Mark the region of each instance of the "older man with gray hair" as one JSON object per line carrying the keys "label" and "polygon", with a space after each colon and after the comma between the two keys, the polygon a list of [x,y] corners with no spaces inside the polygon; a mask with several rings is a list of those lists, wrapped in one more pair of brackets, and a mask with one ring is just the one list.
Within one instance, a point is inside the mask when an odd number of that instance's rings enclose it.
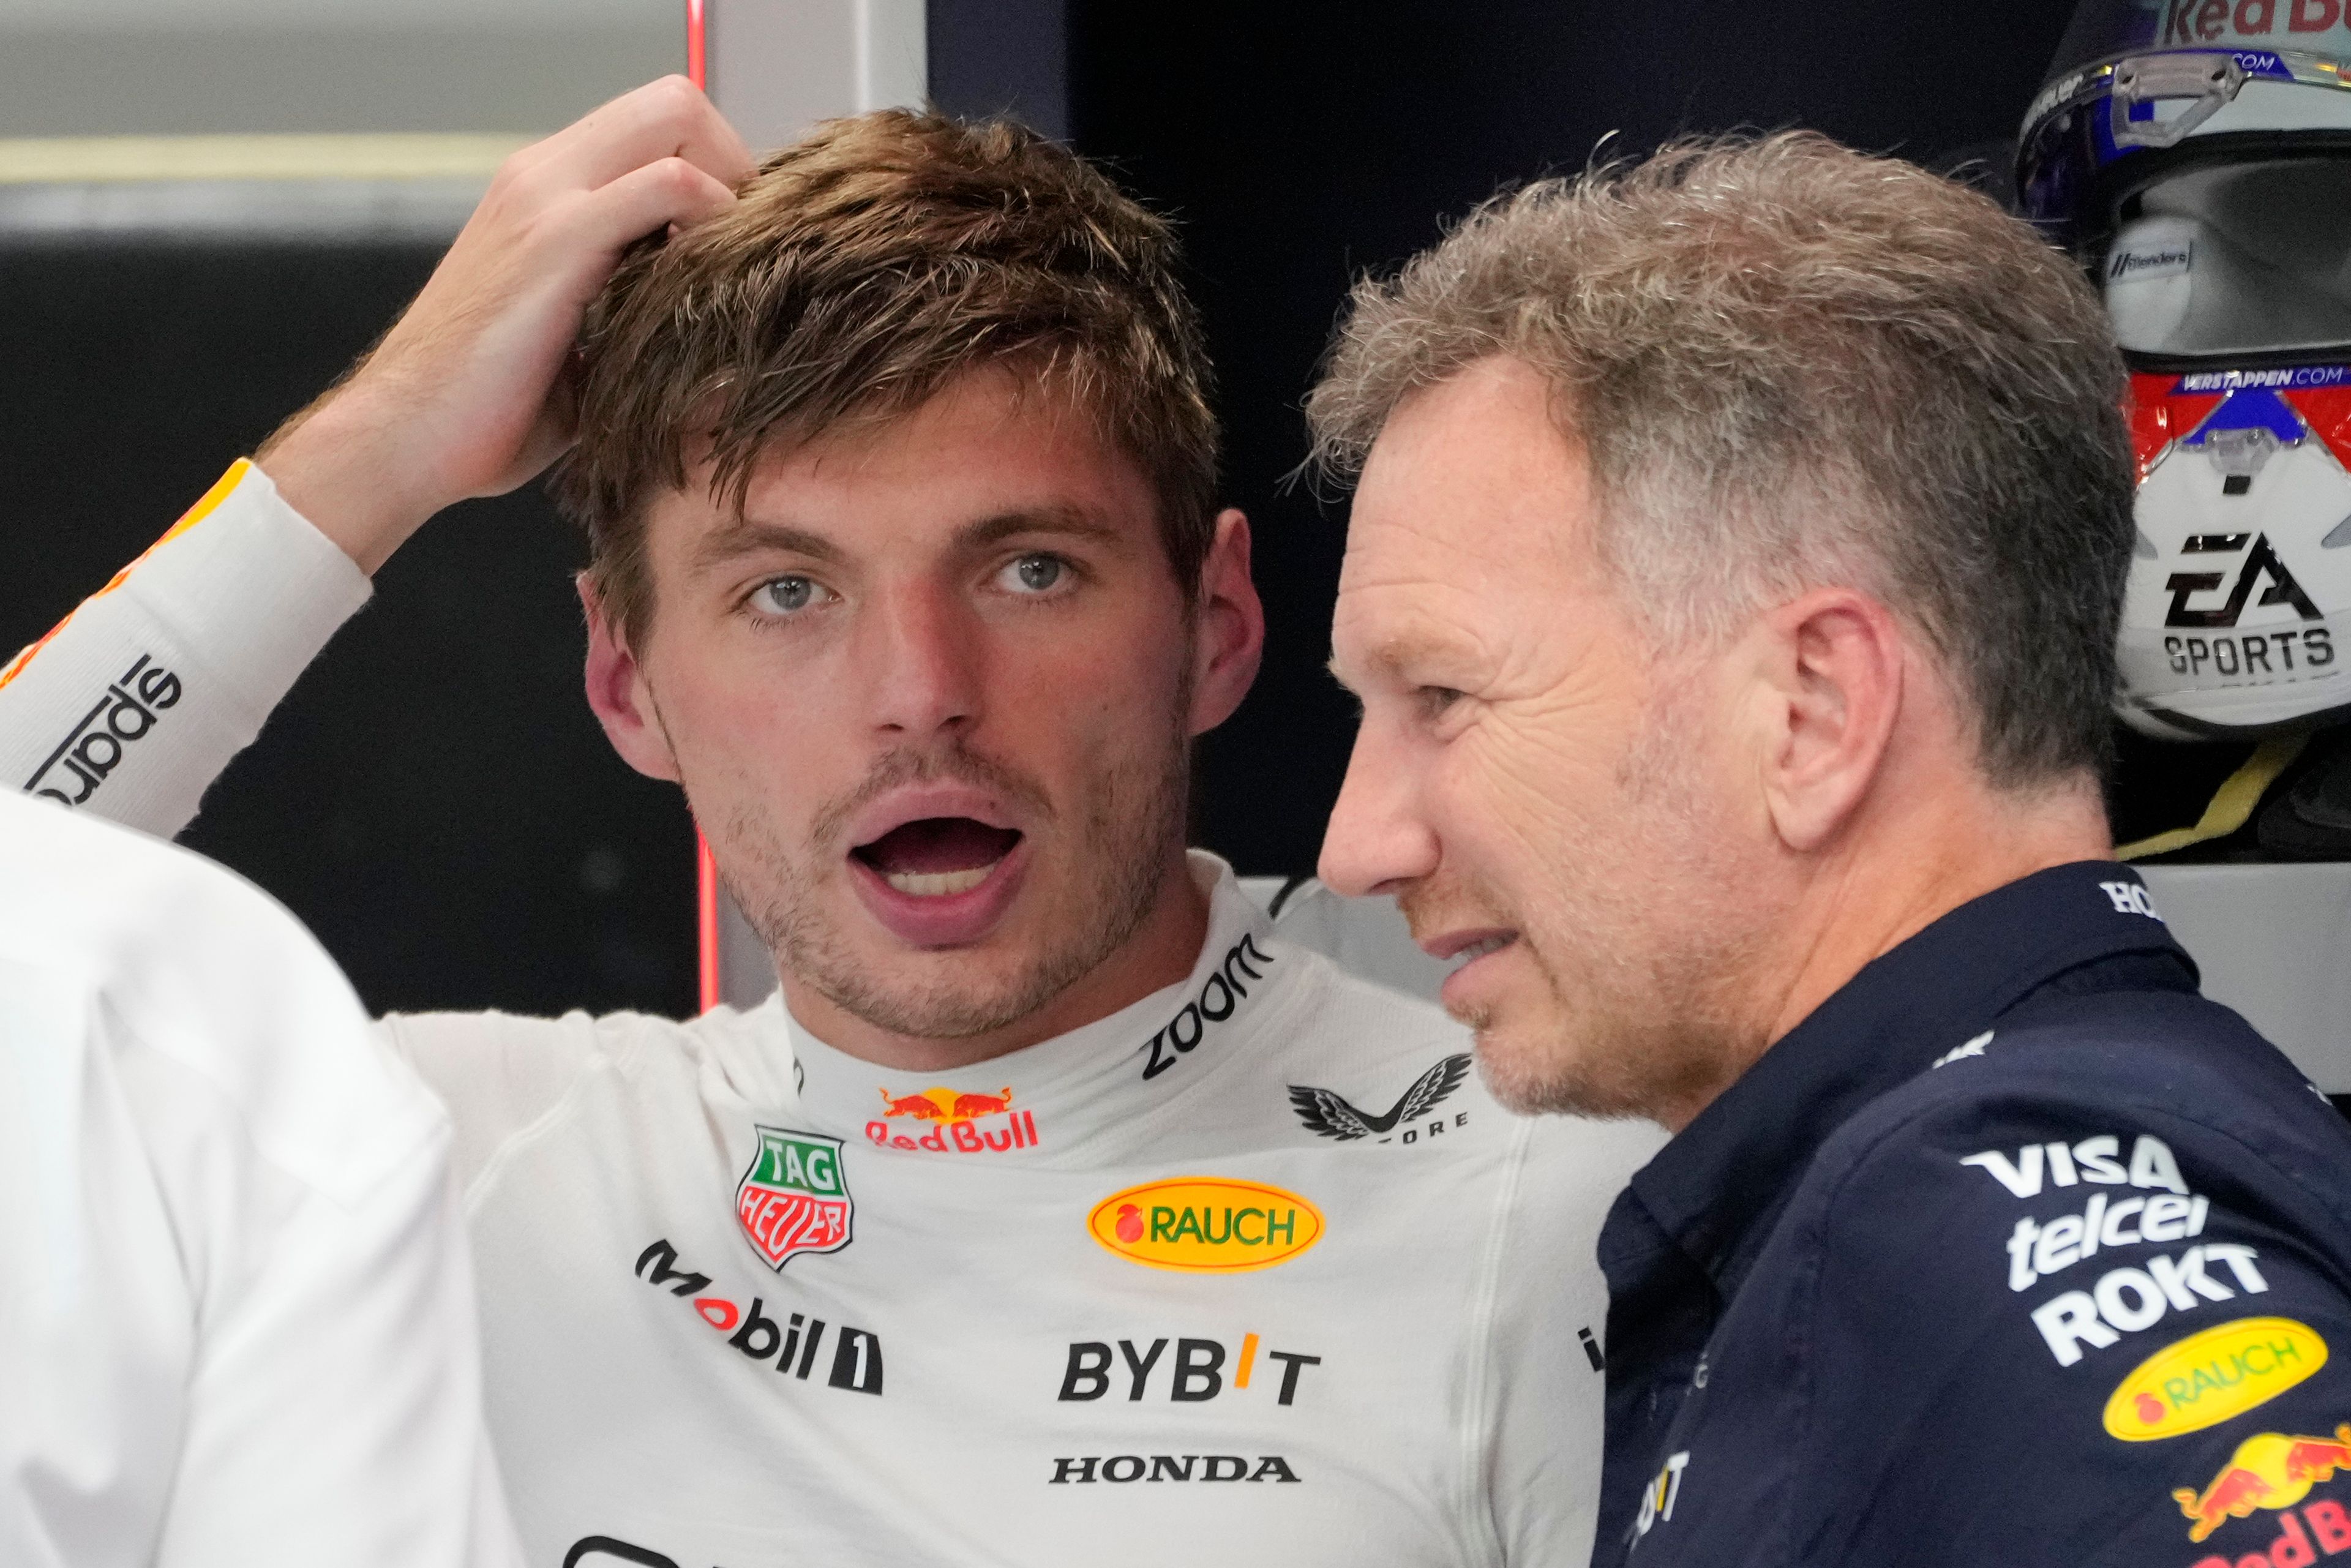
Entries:
{"label": "older man with gray hair", "polygon": [[2328,1358],[2351,1331],[2351,1130],[2280,1054],[2198,987],[2137,875],[2114,861],[2103,800],[2116,612],[2134,543],[2123,372],[2095,299],[2066,263],[1981,197],[1909,166],[1794,135],[1677,145],[1643,162],[1537,184],[1489,204],[1393,279],[1359,287],[1310,412],[1322,464],[1358,483],[1334,627],[1335,671],[1364,700],[1364,723],[1322,862],[1341,891],[1397,893],[1425,948],[1467,960],[1444,988],[1498,1094],[1519,1108],[1653,1118],[1676,1134],[1619,1200],[1600,1242],[1610,1287],[1607,1454],[1596,1563],[2293,1565],[2351,1549],[2351,1364]]}

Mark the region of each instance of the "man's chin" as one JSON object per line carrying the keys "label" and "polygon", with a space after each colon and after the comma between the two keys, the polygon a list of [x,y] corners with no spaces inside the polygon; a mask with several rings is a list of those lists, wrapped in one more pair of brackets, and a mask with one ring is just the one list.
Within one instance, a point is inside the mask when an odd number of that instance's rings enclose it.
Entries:
{"label": "man's chin", "polygon": [[867,1026],[909,1039],[941,1040],[974,1040],[1012,1030],[1047,1007],[1105,957],[1099,932],[1087,931],[1088,941],[1070,941],[1067,934],[1031,929],[1018,911],[982,941],[967,946],[932,948],[909,944],[854,910],[835,925],[791,928],[778,956],[779,967],[804,987]]}
{"label": "man's chin", "polygon": [[1496,1101],[1513,1113],[1524,1115],[1576,1112],[1581,1105],[1569,1103],[1556,1055],[1561,1042],[1529,1040],[1520,1030],[1499,1019],[1491,1010],[1460,1019],[1474,1030],[1476,1061],[1482,1082]]}
{"label": "man's chin", "polygon": [[791,964],[796,978],[821,994],[836,1007],[872,1027],[908,1038],[936,1040],[971,1039],[1008,1029],[1040,1008],[1064,985],[1037,956],[1016,954],[997,942],[973,948],[932,951],[893,944],[855,945],[862,951],[802,955]]}
{"label": "man's chin", "polygon": [[997,988],[978,991],[946,984],[919,988],[899,985],[883,988],[829,976],[804,977],[839,1009],[872,1027],[907,1039],[942,1040],[971,1040],[1005,1030],[1037,1010],[1041,1002],[1025,994]]}
{"label": "man's chin", "polygon": [[1503,1013],[1489,1012],[1483,1017],[1463,1019],[1476,1031],[1476,1060],[1482,1083],[1497,1103],[1520,1115],[1563,1114],[1604,1119],[1625,1119],[1654,1116],[1653,1097],[1624,1076],[1622,1058],[1611,1059],[1608,1046],[1554,1021],[1547,1028],[1537,1019],[1512,1019]]}

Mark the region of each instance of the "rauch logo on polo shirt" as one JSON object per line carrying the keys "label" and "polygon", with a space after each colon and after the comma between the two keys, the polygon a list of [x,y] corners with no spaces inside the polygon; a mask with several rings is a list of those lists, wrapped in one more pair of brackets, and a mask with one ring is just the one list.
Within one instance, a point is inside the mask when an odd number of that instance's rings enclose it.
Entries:
{"label": "rauch logo on polo shirt", "polygon": [[2325,1366],[2330,1354],[2325,1341],[2307,1325],[2280,1317],[2242,1319],[2194,1333],[2156,1353],[2126,1375],[2109,1396],[2103,1421],[2109,1435],[2126,1442],[2155,1441],[2198,1431],[2229,1421],[2303,1383]]}

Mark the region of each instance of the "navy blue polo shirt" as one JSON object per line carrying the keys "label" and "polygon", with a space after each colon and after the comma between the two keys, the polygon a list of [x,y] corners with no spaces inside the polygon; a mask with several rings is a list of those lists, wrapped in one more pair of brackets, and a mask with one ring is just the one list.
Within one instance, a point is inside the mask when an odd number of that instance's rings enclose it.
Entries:
{"label": "navy blue polo shirt", "polygon": [[1595,1564],[2130,1565],[2136,1568],[2297,1568],[2351,1552],[2351,1128],[2288,1061],[2231,1010],[2199,997],[2196,970],[2127,867],[2089,862],[2048,869],[1963,905],[1875,961],[1780,1041],[1635,1176],[1603,1229],[1600,1258],[1609,1281],[1607,1442]]}

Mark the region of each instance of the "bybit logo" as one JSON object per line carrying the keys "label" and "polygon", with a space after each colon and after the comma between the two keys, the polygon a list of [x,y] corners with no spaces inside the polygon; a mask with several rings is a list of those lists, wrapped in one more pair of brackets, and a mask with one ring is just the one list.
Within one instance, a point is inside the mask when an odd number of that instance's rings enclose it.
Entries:
{"label": "bybit logo", "polygon": [[[1168,1359],[1169,1337],[1154,1338],[1145,1348],[1137,1340],[1117,1340],[1115,1364],[1110,1342],[1079,1342],[1071,1343],[1058,1399],[1065,1403],[1102,1400],[1112,1389],[1114,1376],[1123,1379],[1128,1402],[1141,1402],[1150,1394],[1155,1373],[1165,1365],[1165,1397],[1174,1403],[1205,1403],[1227,1393],[1266,1389],[1270,1377],[1259,1377],[1259,1335],[1245,1333],[1236,1354],[1216,1339],[1176,1338],[1173,1357]],[[1303,1369],[1322,1365],[1322,1357],[1291,1351],[1266,1351],[1263,1359],[1280,1367],[1274,1403],[1287,1408],[1296,1402]]]}

